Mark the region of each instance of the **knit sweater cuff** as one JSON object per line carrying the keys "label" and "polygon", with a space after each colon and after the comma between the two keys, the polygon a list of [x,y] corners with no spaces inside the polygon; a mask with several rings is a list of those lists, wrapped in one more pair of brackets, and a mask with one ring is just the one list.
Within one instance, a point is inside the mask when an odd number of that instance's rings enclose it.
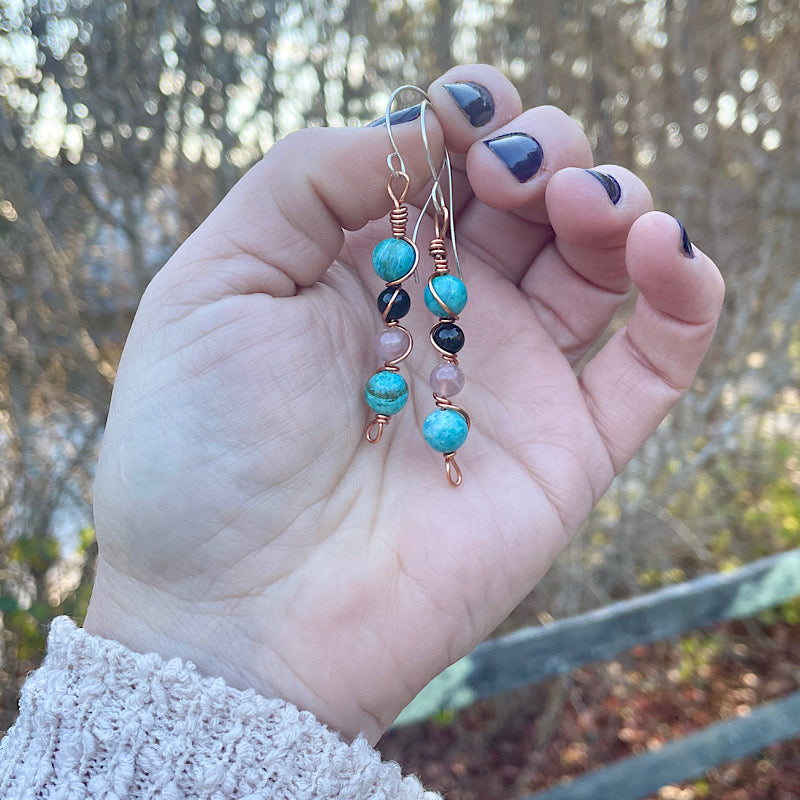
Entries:
{"label": "knit sweater cuff", "polygon": [[0,798],[49,797],[76,800],[92,797],[129,798],[208,798],[212,800],[271,798],[286,800],[367,800],[440,800],[439,795],[425,791],[414,777],[403,778],[397,764],[381,762],[379,754],[361,737],[349,745],[309,714],[286,702],[230,687],[221,679],[201,676],[192,663],[132,652],[119,643],[92,636],[63,616],[52,623],[45,662],[23,686],[18,720],[0,744]]}

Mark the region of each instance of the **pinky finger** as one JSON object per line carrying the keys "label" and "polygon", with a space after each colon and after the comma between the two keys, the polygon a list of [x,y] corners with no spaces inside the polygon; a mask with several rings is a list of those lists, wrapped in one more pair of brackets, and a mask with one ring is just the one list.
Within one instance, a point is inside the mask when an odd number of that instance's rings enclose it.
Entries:
{"label": "pinky finger", "polygon": [[713,337],[722,306],[724,283],[714,262],[690,244],[682,227],[674,218],[658,211],[641,216],[630,229],[626,251],[626,264],[629,274],[639,293],[633,313],[626,326],[612,337],[583,370],[580,381],[587,405],[600,435],[604,440],[616,474],[622,469],[690,385]]}

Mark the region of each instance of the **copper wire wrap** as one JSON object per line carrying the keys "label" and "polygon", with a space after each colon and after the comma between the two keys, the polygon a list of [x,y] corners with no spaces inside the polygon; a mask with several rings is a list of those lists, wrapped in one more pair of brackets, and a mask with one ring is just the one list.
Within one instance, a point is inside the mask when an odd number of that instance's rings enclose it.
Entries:
{"label": "copper wire wrap", "polygon": [[463,476],[460,468],[455,459],[455,453],[444,453],[446,477],[449,483],[453,487],[457,487],[461,485]]}
{"label": "copper wire wrap", "polygon": [[[409,189],[410,183],[410,178],[405,172],[397,171],[389,177],[387,184],[387,191],[394,204],[395,209],[401,209]],[[396,194],[393,187],[393,182],[396,178],[403,182],[403,187],[399,195]],[[402,235],[405,236],[405,228]],[[407,210],[406,215],[407,218]]]}
{"label": "copper wire wrap", "polygon": [[399,206],[392,209],[390,213],[390,222],[393,236],[398,239],[402,239],[406,237],[406,233],[408,217],[408,208],[405,206]]}
{"label": "copper wire wrap", "polygon": [[[442,226],[446,227],[448,217],[446,207],[442,216],[443,221],[441,227],[438,214],[435,223],[435,235],[429,245],[429,251],[434,263],[434,272],[428,277],[427,288],[442,312],[439,316],[439,322],[455,322],[459,317],[447,304],[436,291],[434,284],[434,278],[449,273],[445,240],[441,235]],[[456,451],[444,453],[446,478],[451,487],[457,487],[462,484],[463,474],[455,458]],[[451,410],[461,414],[465,421],[469,430],[471,426],[471,421],[468,413],[462,408],[451,402],[448,398],[434,393],[433,397],[437,407],[441,410]],[[430,331],[429,338],[432,345],[445,362],[458,365],[457,355],[446,351],[438,345],[434,338],[435,325]]]}
{"label": "copper wire wrap", "polygon": [[384,427],[388,424],[391,418],[389,415],[380,414],[376,414],[374,418],[366,428],[365,435],[366,440],[370,443],[378,443],[382,436]]}
{"label": "copper wire wrap", "polygon": [[434,262],[435,275],[447,273],[449,270],[447,260],[447,253],[444,240],[439,236],[431,240],[429,247],[429,252]]}
{"label": "copper wire wrap", "polygon": [[387,287],[394,287],[394,292],[382,314],[382,318],[387,327],[391,327],[397,324],[397,321],[390,321],[386,319],[390,314],[398,296],[401,290],[401,284],[387,284]]}
{"label": "copper wire wrap", "polygon": [[452,410],[457,412],[463,416],[467,424],[468,431],[471,428],[471,420],[469,414],[462,408],[454,404],[448,398],[434,394],[433,396],[437,407],[442,410]]}
{"label": "copper wire wrap", "polygon": [[[459,319],[458,315],[449,308],[445,302],[440,296],[436,290],[433,282],[435,278],[443,274],[447,274],[444,272],[435,272],[428,278],[427,287],[437,304],[441,307],[445,314],[440,315],[440,321],[452,321],[454,322]],[[437,347],[439,351],[445,353],[441,349]]]}
{"label": "copper wire wrap", "polygon": [[[458,362],[456,354],[450,353],[441,348],[436,342],[434,338],[434,331],[436,326],[429,332],[429,340],[436,351],[441,355],[443,360],[453,364],[458,365]],[[449,322],[454,320],[452,318],[440,318],[439,322]],[[458,317],[453,318],[458,319]]]}
{"label": "copper wire wrap", "polygon": [[[463,477],[462,472],[455,459],[456,451],[444,453],[446,478],[452,487],[457,487],[461,485]],[[437,408],[444,410],[451,410],[461,414],[466,422],[468,431],[471,426],[471,420],[469,414],[462,408],[454,404],[448,398],[435,394],[433,395]],[[453,363],[458,363],[455,359]]]}
{"label": "copper wire wrap", "polygon": [[[402,283],[415,273],[419,259],[419,252],[415,243],[407,238],[408,208],[403,204],[410,186],[410,178],[404,171],[393,171],[387,182],[387,191],[393,203],[393,207],[390,213],[390,223],[393,237],[407,242],[414,248],[415,258],[413,264],[409,271],[397,280],[387,283],[387,288],[393,288],[394,292],[382,314],[383,321],[387,328],[397,328],[404,333],[408,341],[405,351],[399,356],[384,363],[383,370],[389,372],[400,373],[399,364],[409,356],[413,348],[413,339],[410,332],[395,320],[388,320],[401,289]],[[384,429],[391,419],[391,415],[376,413],[365,430],[365,439],[373,445],[381,440]],[[396,179],[402,181],[402,188],[398,196],[393,184]]]}
{"label": "copper wire wrap", "polygon": [[[408,344],[403,354],[394,359],[385,362],[384,367],[385,371],[399,372],[399,364],[409,356],[413,348],[413,339],[410,332],[396,321],[387,323],[387,328],[396,328],[402,331],[406,336],[408,340]],[[388,312],[390,307],[386,307]]]}
{"label": "copper wire wrap", "polygon": [[[460,318],[446,303],[437,292],[433,282],[436,277],[449,273],[445,242],[440,236],[430,241],[429,252],[434,261],[434,272],[428,277],[427,287],[435,301],[440,306],[444,313],[439,316],[440,321],[456,321]],[[452,354],[444,350],[434,341],[432,328],[430,335],[430,342],[446,361],[457,364],[457,358]]]}

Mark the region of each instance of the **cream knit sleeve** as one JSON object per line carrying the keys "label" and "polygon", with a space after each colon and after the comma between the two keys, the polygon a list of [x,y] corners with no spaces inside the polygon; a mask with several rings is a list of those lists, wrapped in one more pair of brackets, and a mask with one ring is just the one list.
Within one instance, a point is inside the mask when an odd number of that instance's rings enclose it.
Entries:
{"label": "cream knit sleeve", "polygon": [[60,800],[158,798],[206,798],[213,800],[272,798],[283,800],[441,800],[438,794],[425,792],[415,777],[403,778],[397,764],[385,763],[363,738],[348,745],[313,717],[288,703],[230,687],[222,679],[200,676],[192,664],[151,654],[136,654],[118,643],[92,636],[62,616],[52,623],[45,663],[27,680],[22,693],[19,718],[0,744],[0,799],[56,798]]}

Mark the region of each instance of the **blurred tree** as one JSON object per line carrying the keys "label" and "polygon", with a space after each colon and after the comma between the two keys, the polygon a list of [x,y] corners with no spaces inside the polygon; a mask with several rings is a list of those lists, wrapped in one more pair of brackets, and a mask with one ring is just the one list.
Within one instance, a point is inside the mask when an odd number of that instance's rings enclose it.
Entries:
{"label": "blurred tree", "polygon": [[[47,618],[70,607],[79,615],[91,575],[89,485],[118,355],[141,290],[183,237],[201,221],[243,171],[279,137],[302,125],[357,125],[381,115],[389,91],[402,82],[426,83],[453,63],[480,59],[497,65],[517,83],[526,105],[553,102],[582,123],[601,163],[619,162],[646,178],[658,206],[684,219],[695,241],[718,261],[729,280],[727,309],[711,356],[693,390],[604,499],[579,545],[568,553],[522,610],[561,615],[639,590],[641,575],[663,582],[754,554],[745,507],[755,501],[752,487],[779,478],[778,508],[792,507],[787,494],[800,491],[800,470],[779,444],[797,441],[800,283],[795,244],[800,223],[799,84],[796,62],[800,10],[793,0],[545,0],[534,4],[517,0],[112,0],[14,0],[0,4],[0,593],[6,664],[40,644]],[[719,546],[721,529],[733,531],[723,552]],[[754,484],[747,469],[768,475]]]}
{"label": "blurred tree", "polygon": [[[0,363],[0,610],[4,614],[5,668],[24,674],[29,656],[41,649],[48,620],[70,607],[80,617],[93,568],[94,548],[81,531],[90,522],[90,479],[119,353],[141,291],[177,245],[208,213],[241,174],[281,135],[305,124],[351,124],[379,114],[399,74],[412,81],[435,9],[426,9],[423,21],[378,2],[364,15],[365,3],[308,1],[275,3],[252,0],[135,0],[108,3],[89,0],[24,1],[0,5]],[[397,26],[394,37],[372,51],[369,45],[387,26]],[[436,57],[448,60],[446,25],[438,53],[426,66],[436,71]]]}

